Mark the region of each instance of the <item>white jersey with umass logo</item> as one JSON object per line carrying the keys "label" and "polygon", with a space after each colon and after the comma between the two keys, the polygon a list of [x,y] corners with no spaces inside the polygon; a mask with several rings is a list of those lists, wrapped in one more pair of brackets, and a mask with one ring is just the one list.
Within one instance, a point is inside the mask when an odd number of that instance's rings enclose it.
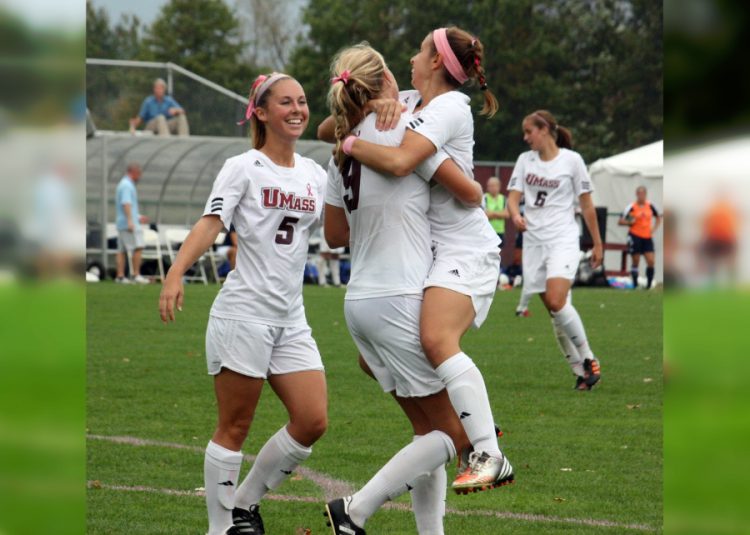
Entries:
{"label": "white jersey with umass logo", "polygon": [[593,188],[583,159],[577,152],[562,148],[554,159],[546,162],[541,160],[537,151],[528,151],[521,154],[516,162],[509,185],[509,189],[522,192],[525,199],[525,210],[524,215],[528,228],[524,234],[524,245],[578,243],[579,239],[579,227],[575,220],[575,205],[580,194],[593,192]]}
{"label": "white jersey with umass logo", "polygon": [[[352,255],[351,277],[347,287],[346,300],[403,295],[422,296],[424,282],[432,261],[430,246],[430,229],[426,214],[429,207],[429,187],[426,181],[416,174],[399,177],[384,175],[349,158],[342,175],[332,158],[328,171],[327,203],[344,209],[350,229],[350,248]],[[375,114],[371,114],[352,130],[354,134],[367,141],[386,146],[396,147],[401,145],[407,122],[413,119],[409,113],[403,113],[397,129],[379,132],[375,127]],[[420,167],[422,173],[431,176],[446,156],[437,154],[426,160]]]}
{"label": "white jersey with umass logo", "polygon": [[[414,114],[414,119],[408,123],[408,127],[431,141],[438,151],[442,150],[454,161],[466,176],[473,178],[474,123],[468,96],[458,91],[450,91],[435,98],[425,107]],[[500,242],[481,207],[466,207],[441,185],[435,184],[431,189],[430,207],[428,214],[433,241],[457,247],[472,249],[496,249]],[[400,98],[411,110],[418,100],[414,95],[415,91],[406,91],[401,93]]]}
{"label": "white jersey with umass logo", "polygon": [[324,170],[312,160],[296,154],[294,168],[279,167],[259,150],[251,150],[226,161],[215,182],[204,211],[204,215],[219,215],[226,229],[233,224],[237,233],[239,243],[235,270],[230,272],[211,309],[211,315],[223,318],[237,319],[284,327],[305,324],[306,320],[302,297],[303,274],[308,252],[308,240],[311,228],[318,223],[324,202],[326,175]]}

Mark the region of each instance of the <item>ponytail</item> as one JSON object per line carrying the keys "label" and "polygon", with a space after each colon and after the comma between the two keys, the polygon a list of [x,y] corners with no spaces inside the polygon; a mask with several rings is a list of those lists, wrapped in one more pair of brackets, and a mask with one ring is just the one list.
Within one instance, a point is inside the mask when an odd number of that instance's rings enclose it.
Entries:
{"label": "ponytail", "polygon": [[[495,96],[488,86],[485,75],[485,70],[482,64],[484,57],[484,47],[480,40],[462,29],[455,27],[447,27],[445,31],[450,50],[455,56],[463,71],[463,81],[467,78],[474,79],[483,95],[484,103],[480,113],[491,118],[499,110],[499,104]],[[445,61],[443,71],[445,79],[449,84],[457,88],[464,83],[456,79],[445,66]],[[432,47],[434,55],[438,53],[433,33]]]}
{"label": "ponytail", "polygon": [[364,108],[368,101],[377,97],[382,92],[386,66],[383,56],[364,42],[342,50],[333,60],[331,66],[331,86],[327,98],[329,107],[334,120],[334,133],[336,141],[334,152],[334,159],[339,169],[343,171],[346,156],[343,151],[342,144],[351,131],[364,117]]}
{"label": "ponytail", "polygon": [[558,124],[554,116],[548,110],[537,110],[525,117],[524,121],[530,121],[538,128],[547,128],[550,134],[559,148],[572,149],[573,145],[572,134],[569,129]]}

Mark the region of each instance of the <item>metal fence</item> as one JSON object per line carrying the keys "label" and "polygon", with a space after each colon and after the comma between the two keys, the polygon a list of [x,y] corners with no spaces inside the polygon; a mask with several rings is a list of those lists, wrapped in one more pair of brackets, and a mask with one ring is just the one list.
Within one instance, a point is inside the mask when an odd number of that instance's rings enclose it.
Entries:
{"label": "metal fence", "polygon": [[88,58],[86,62],[86,88],[87,106],[96,127],[101,130],[128,131],[129,119],[138,115],[143,99],[152,94],[153,81],[157,78],[162,78],[167,82],[168,92],[186,111],[192,134],[201,135],[243,137],[247,131],[247,125],[236,125],[243,117],[248,99],[173,63],[135,61]]}

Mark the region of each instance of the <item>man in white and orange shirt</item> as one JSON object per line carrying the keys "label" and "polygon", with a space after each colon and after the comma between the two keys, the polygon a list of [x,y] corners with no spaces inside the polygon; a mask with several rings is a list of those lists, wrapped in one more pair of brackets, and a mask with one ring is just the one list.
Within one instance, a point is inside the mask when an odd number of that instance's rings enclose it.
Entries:
{"label": "man in white and orange shirt", "polygon": [[638,285],[639,265],[641,254],[646,258],[647,289],[651,287],[654,275],[654,246],[652,237],[661,223],[661,216],[655,207],[646,199],[648,190],[643,186],[636,188],[636,201],[627,206],[619,220],[620,225],[629,226],[628,241],[628,252],[632,255],[631,273],[635,289]]}

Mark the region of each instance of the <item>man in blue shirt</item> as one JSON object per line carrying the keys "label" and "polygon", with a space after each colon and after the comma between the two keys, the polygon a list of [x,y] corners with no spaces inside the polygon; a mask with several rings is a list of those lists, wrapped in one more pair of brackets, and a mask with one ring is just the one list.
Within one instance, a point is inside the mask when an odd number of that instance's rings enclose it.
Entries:
{"label": "man in blue shirt", "polygon": [[170,134],[176,134],[180,136],[189,136],[189,127],[185,111],[171,96],[166,94],[166,82],[159,77],[154,82],[152,95],[144,99],[138,116],[130,119],[130,129],[132,133],[141,123],[145,123],[144,130],[151,131],[160,136],[170,136]]}
{"label": "man in blue shirt", "polygon": [[[139,213],[136,183],[140,180],[142,173],[140,166],[136,164],[129,164],[125,175],[120,181],[116,189],[116,226],[118,233],[118,246],[116,272],[116,283],[149,283],[148,279],[140,275],[141,255],[145,244],[143,231],[140,225],[148,223],[148,218]],[[125,271],[126,253],[132,256],[132,271],[133,281],[124,277]]]}

